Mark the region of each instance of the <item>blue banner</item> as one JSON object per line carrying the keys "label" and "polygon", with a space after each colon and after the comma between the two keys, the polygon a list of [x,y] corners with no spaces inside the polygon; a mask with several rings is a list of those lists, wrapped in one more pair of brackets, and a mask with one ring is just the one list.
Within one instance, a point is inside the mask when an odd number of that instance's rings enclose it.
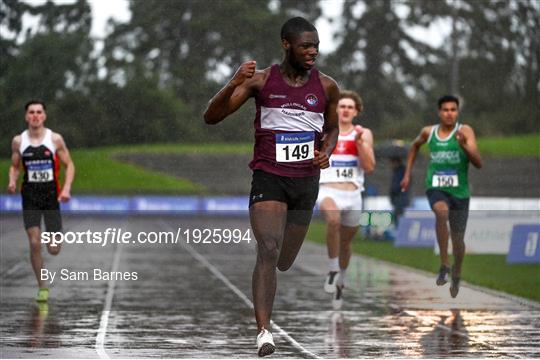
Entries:
{"label": "blue banner", "polygon": [[21,195],[17,194],[18,195],[0,195],[0,211],[5,212],[17,212],[22,211]]}
{"label": "blue banner", "polygon": [[507,263],[540,263],[540,246],[539,242],[540,232],[540,224],[520,224],[518,225],[514,225],[512,232],[510,248],[507,257]]}
{"label": "blue banner", "polygon": [[130,197],[107,197],[85,196],[78,196],[72,198],[68,203],[61,203],[61,210],[70,213],[110,213],[108,212],[125,213],[130,211]]}
{"label": "blue banner", "polygon": [[399,222],[396,239],[393,246],[400,247],[424,247],[433,248],[436,243],[435,221],[434,217],[428,218],[414,218],[402,217]]}
{"label": "blue banner", "polygon": [[180,212],[193,213],[198,213],[201,209],[201,200],[197,197],[187,197],[147,196],[139,196],[132,198],[130,209],[131,212],[142,213],[150,212],[153,213],[176,213]]}
{"label": "blue banner", "polygon": [[248,212],[249,206],[249,199],[245,196],[240,197],[222,197],[204,198],[202,201],[202,209],[203,213],[214,214],[244,214]]}

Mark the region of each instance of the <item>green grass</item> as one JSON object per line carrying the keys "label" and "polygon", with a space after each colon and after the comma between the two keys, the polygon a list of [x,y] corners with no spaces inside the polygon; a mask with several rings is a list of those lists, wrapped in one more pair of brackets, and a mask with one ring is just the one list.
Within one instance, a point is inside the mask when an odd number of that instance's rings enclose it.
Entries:
{"label": "green grass", "polygon": [[197,143],[193,144],[157,144],[135,145],[124,145],[99,148],[102,150],[110,152],[111,154],[118,153],[125,153],[129,154],[134,153],[143,153],[158,154],[162,153],[175,154],[193,153],[204,154],[250,154],[253,150],[253,144],[249,143]]}
{"label": "green grass", "polygon": [[114,194],[183,194],[197,194],[204,193],[204,187],[185,179],[173,177],[169,175],[147,170],[139,166],[123,163],[112,158],[114,151],[100,150],[77,150],[72,152],[72,157],[76,167],[76,177],[73,189],[73,193]]}
{"label": "green grass", "polygon": [[[540,264],[506,264],[506,255],[476,255],[468,254],[465,258],[462,271],[462,278],[469,283],[482,286],[538,301],[540,301]],[[410,267],[431,272],[435,275],[439,267],[439,258],[434,254],[433,249],[419,248],[395,248],[391,242],[385,241],[376,241],[356,238],[353,244],[353,251],[356,253]],[[307,236],[309,240],[322,244],[326,244],[325,235],[325,224],[321,221],[314,221],[311,225]]]}
{"label": "green grass", "polygon": [[[166,153],[171,154],[197,153],[202,154],[244,154],[252,152],[253,144],[238,144],[216,143],[208,144],[202,143],[200,144],[165,144],[143,145],[124,145],[91,149],[82,149],[72,150],[71,154],[76,167],[76,176],[72,191],[75,194],[108,194],[123,195],[146,194],[172,194],[185,195],[204,194],[206,191],[204,187],[188,180],[153,171],[147,170],[139,166],[124,163],[115,159],[115,155],[120,154],[145,153],[158,154]],[[0,160],[0,184],[5,184],[1,191],[5,191],[8,181],[8,169],[10,164],[9,160]]]}
{"label": "green grass", "polygon": [[512,157],[512,156],[521,157],[529,156],[534,157],[540,157],[540,134],[532,134],[528,135],[513,136],[501,138],[479,138],[478,143],[479,149],[482,155]]}
{"label": "green grass", "polygon": [[[87,150],[77,150],[70,152],[76,167],[76,175],[72,190],[73,194],[131,195],[140,194],[173,194],[177,195],[194,194],[201,194],[205,192],[204,187],[187,180],[147,170],[137,166],[116,161],[112,157],[114,151],[106,149],[91,149]],[[7,187],[8,179],[8,170],[10,162],[3,159],[0,163],[0,183]],[[22,173],[19,177],[19,183],[22,179]]]}

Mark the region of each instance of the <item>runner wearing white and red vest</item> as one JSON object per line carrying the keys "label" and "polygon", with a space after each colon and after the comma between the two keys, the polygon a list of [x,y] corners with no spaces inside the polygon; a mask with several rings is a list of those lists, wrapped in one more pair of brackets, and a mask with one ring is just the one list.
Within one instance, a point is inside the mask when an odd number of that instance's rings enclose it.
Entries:
{"label": "runner wearing white and red vest", "polygon": [[334,80],[318,71],[314,66],[318,52],[319,40],[317,31],[313,25],[300,16],[287,21],[281,28],[281,44],[286,56],[281,64],[272,66],[263,70],[256,70],[256,61],[249,61],[241,65],[232,78],[210,101],[204,116],[206,124],[216,124],[234,112],[251,97],[256,99],[255,136],[254,155],[250,167],[253,171],[252,187],[250,195],[250,221],[257,243],[257,259],[252,280],[253,300],[258,333],[257,340],[258,356],[265,356],[274,352],[275,347],[269,327],[276,287],[276,268],[284,272],[292,265],[305,238],[317,197],[320,170],[329,166],[329,158],[335,146],[338,134],[338,126],[336,109],[339,96],[339,88]]}
{"label": "runner wearing white and red vest", "polygon": [[[25,119],[28,125],[28,129],[13,138],[12,145],[11,165],[9,171],[8,192],[15,194],[21,166],[25,172],[21,190],[24,225],[29,239],[32,265],[39,288],[36,300],[40,302],[47,302],[49,290],[45,281],[41,277],[41,269],[43,269],[43,260],[41,254],[41,221],[43,217],[47,232],[58,232],[62,230],[59,201],[65,202],[69,201],[72,181],[74,177],[75,169],[68,150],[61,135],[53,132],[43,126],[46,119],[46,107],[44,102],[40,100],[30,100],[25,106]],[[61,189],[59,185],[58,171],[60,162],[66,167],[64,185]],[[60,250],[60,244],[47,243],[47,249],[50,254],[57,255]]]}
{"label": "runner wearing white and red vest", "polygon": [[364,169],[362,168],[358,154],[357,138],[365,129],[358,125],[351,128],[348,132],[342,133],[341,131],[335,148],[330,158],[330,167],[321,170],[320,180],[320,184],[343,183],[351,183],[355,185],[357,190],[364,191]]}
{"label": "runner wearing white and red vest", "polygon": [[373,171],[375,164],[375,160],[373,148],[373,136],[370,130],[361,126],[353,124],[353,120],[362,112],[362,100],[358,94],[352,91],[342,91],[337,108],[340,132],[337,144],[330,158],[330,167],[321,171],[319,195],[317,199],[327,225],[328,273],[324,286],[325,291],[333,294],[332,304],[335,309],[341,308],[343,300],[343,291],[346,274],[352,251],[351,246],[352,240],[359,228],[362,205],[361,193],[364,189],[364,174]]}

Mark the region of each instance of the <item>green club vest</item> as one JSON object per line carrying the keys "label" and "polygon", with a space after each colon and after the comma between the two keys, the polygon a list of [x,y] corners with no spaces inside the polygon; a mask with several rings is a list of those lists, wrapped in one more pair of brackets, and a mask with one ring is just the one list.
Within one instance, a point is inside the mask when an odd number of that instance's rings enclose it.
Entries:
{"label": "green club vest", "polygon": [[439,125],[433,126],[428,140],[428,146],[430,154],[430,160],[425,181],[426,189],[435,189],[443,191],[457,198],[469,198],[470,194],[468,182],[468,171],[469,161],[467,156],[459,144],[455,136],[456,131],[460,128],[460,124],[456,123],[454,129],[446,139],[439,138],[438,133]]}

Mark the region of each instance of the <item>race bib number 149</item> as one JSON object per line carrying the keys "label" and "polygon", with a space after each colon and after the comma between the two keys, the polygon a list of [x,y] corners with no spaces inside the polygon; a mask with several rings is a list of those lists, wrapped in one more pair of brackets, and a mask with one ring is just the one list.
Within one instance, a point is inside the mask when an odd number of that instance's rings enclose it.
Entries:
{"label": "race bib number 149", "polygon": [[314,142],[315,136],[314,132],[304,132],[300,133],[281,133],[275,135],[276,143],[276,162],[294,162],[308,160],[314,158]]}

